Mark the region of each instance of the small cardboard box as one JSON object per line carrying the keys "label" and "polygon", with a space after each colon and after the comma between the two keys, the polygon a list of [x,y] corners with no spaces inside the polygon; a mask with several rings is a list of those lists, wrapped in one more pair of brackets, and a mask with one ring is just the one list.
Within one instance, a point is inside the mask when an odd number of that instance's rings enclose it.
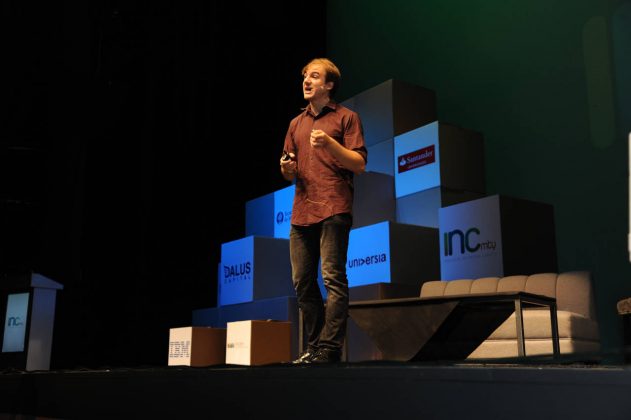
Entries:
{"label": "small cardboard box", "polygon": [[248,365],[261,365],[286,362],[291,361],[291,323],[286,321],[259,320],[227,322],[226,355],[225,364]]}
{"label": "small cardboard box", "polygon": [[226,328],[197,327],[170,328],[168,365],[173,366],[182,365],[199,367],[206,366],[224,364],[225,360],[226,338]]}

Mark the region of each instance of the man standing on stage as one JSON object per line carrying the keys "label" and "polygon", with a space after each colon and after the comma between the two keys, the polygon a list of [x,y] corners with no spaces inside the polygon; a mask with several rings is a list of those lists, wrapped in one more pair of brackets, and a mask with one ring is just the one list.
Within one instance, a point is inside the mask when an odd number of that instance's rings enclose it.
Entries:
{"label": "man standing on stage", "polygon": [[[289,181],[296,180],[296,186],[291,218],[290,249],[293,282],[304,321],[304,329],[307,340],[307,348],[293,364],[339,362],[346,330],[349,296],[346,269],[348,242],[352,221],[353,193],[353,175],[362,173],[365,169],[367,155],[361,122],[358,114],[336,103],[332,99],[339,86],[340,72],[333,62],[324,58],[315,58],[303,68],[303,95],[308,104],[304,111],[291,121],[285,139],[283,156],[280,162],[282,176]],[[322,275],[327,292],[326,307],[323,300],[317,281],[320,258]]]}

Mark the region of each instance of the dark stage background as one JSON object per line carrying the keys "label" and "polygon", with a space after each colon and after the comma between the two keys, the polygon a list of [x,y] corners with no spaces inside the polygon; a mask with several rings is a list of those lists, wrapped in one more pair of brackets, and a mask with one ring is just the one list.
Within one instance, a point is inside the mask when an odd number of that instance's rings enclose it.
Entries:
{"label": "dark stage background", "polygon": [[0,274],[31,269],[66,285],[59,297],[52,367],[162,365],[167,362],[168,328],[190,324],[191,310],[216,305],[216,270],[222,243],[243,237],[245,202],[285,186],[277,167],[287,123],[302,107],[300,68],[312,57],[326,54],[340,65],[344,78],[339,95],[340,101],[389,79],[400,79],[436,91],[439,120],[484,133],[487,192],[553,204],[560,271],[587,270],[592,273],[604,355],[617,362],[623,350],[622,322],[615,303],[631,294],[628,235],[628,134],[631,130],[631,0],[602,0],[563,4],[542,0],[523,2],[366,1],[350,0],[307,4],[288,2],[242,5],[227,1],[154,2],[76,1],[53,4],[8,0],[0,5],[4,70],[0,132]]}
{"label": "dark stage background", "polygon": [[244,236],[244,202],[286,186],[277,168],[287,123],[303,106],[300,69],[312,57],[325,55],[325,3],[264,3],[244,5],[229,1],[73,2],[36,4],[13,0],[2,3],[2,23],[5,33],[5,67],[9,72],[2,97],[0,209],[0,265],[3,275],[31,269],[65,285],[59,294],[51,368],[167,365],[168,328],[191,325],[191,309],[216,306],[216,273],[221,244]]}
{"label": "dark stage background", "polygon": [[616,307],[618,301],[631,295],[631,274],[627,238],[629,230],[629,153],[628,138],[631,126],[631,0],[600,0],[571,2],[552,2],[548,0],[512,1],[491,1],[393,0],[386,2],[357,0],[327,2],[327,53],[345,72],[346,81],[339,93],[341,97],[354,95],[391,78],[404,80],[436,91],[438,120],[481,132],[484,136],[486,195],[499,194],[551,204],[554,208],[559,271],[588,270],[592,275],[603,354],[607,359],[618,362],[623,346],[623,326]]}

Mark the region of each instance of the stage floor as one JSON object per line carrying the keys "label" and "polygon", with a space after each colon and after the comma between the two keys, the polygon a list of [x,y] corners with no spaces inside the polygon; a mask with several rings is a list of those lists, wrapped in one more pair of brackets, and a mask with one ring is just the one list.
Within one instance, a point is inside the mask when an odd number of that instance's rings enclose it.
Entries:
{"label": "stage floor", "polygon": [[[0,375],[0,419],[41,417],[58,419],[97,418],[207,418],[218,416],[234,419],[330,419],[409,418],[437,419],[474,418],[497,419],[627,419],[631,417],[631,365],[622,366],[578,363],[417,363],[368,362],[302,366],[278,365],[247,367],[230,365],[202,368],[180,367],[159,367],[27,372],[5,372]],[[14,417],[17,413],[27,417]]]}

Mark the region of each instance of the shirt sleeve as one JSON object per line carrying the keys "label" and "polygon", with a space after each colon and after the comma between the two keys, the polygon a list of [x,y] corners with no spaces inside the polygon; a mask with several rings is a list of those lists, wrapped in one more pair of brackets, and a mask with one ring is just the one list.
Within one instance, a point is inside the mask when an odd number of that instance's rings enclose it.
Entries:
{"label": "shirt sleeve", "polygon": [[362,124],[358,114],[352,111],[345,122],[344,133],[344,146],[348,149],[358,152],[363,158],[366,164],[368,155],[364,139]]}
{"label": "shirt sleeve", "polygon": [[296,153],[296,148],[294,140],[294,134],[296,125],[296,121],[295,119],[290,122],[285,138],[283,149],[284,152],[297,154]]}

